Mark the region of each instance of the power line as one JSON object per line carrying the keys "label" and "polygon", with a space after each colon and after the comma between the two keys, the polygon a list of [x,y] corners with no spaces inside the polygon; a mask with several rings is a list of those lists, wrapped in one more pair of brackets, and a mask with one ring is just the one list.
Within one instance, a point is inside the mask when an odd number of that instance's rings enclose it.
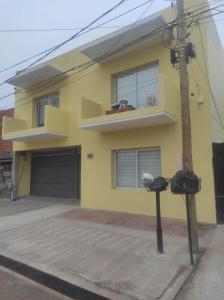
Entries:
{"label": "power line", "polygon": [[[154,32],[149,33],[151,34],[147,34],[142,37],[136,41],[129,43],[128,44],[121,47],[121,49],[119,49],[114,52],[105,53],[103,56],[96,59],[97,61],[97,63],[104,59],[111,56],[120,51],[126,48],[126,46],[129,47],[133,46],[136,42],[141,41],[141,40],[146,38]],[[70,69],[58,75],[54,76],[47,80],[48,81],[55,78],[63,75],[75,69],[73,68]],[[18,93],[19,93],[24,91],[16,91],[18,92],[13,92],[4,96],[0,97],[0,101],[1,100],[10,96],[14,95]],[[28,87],[30,88],[34,88],[33,87],[40,84],[41,83],[46,81],[44,80],[40,82],[39,82],[33,86]],[[147,1],[147,3],[150,2],[152,3],[156,0],[149,0],[151,1]],[[167,25],[165,25],[163,24],[159,29]],[[148,6],[148,8],[143,13],[145,13],[149,8]],[[93,62],[90,59],[89,63]],[[125,35],[130,31],[129,29],[129,31],[125,33]],[[111,51],[114,47],[113,47],[109,50]],[[140,15],[141,18],[143,14]],[[86,64],[85,62],[84,67]],[[139,20],[138,18],[137,22]],[[117,45],[117,42],[116,43]],[[87,63],[88,65],[88,62]],[[75,68],[76,70],[76,67]]]}
{"label": "power line", "polygon": [[[55,51],[63,46],[69,42],[77,37],[87,29],[104,17],[120,6],[125,2],[129,0],[121,0],[114,6],[108,10],[92,21],[86,26],[73,35],[69,38],[58,44],[52,48],[47,52],[42,55],[44,56],[42,56],[30,64],[22,70],[19,72],[23,72],[31,67],[45,58],[51,54]],[[8,80],[13,78],[17,76],[15,75],[8,79]],[[7,82],[7,79],[6,81],[0,84],[1,85]]]}
{"label": "power line", "polygon": [[[148,0],[140,4],[135,7],[128,10],[123,13],[119,14],[119,15],[112,18],[102,23],[97,26],[89,28],[87,31],[80,34],[78,35],[81,36],[93,30],[98,28],[99,27],[109,23],[112,21],[117,19],[136,10],[152,1],[150,0]],[[28,61],[45,53],[53,49],[54,49],[55,46],[41,52],[34,55],[15,64],[4,69],[0,70],[0,74],[1,73],[5,71],[13,68]],[[5,83],[8,81],[6,80],[4,83]],[[1,84],[3,84],[2,82]]]}
{"label": "power line", "polygon": [[137,22],[141,20],[141,19],[144,15],[149,9],[153,4],[155,1],[156,0],[152,0],[149,2],[149,6],[144,9],[144,10],[133,24],[131,24],[129,30],[122,35],[121,36],[119,40],[115,42],[113,46],[111,48],[110,46],[110,51],[112,51],[113,50],[115,46],[119,45],[122,40],[124,40],[124,39],[132,30],[134,26],[134,24],[135,26]]}
{"label": "power line", "polygon": [[[168,25],[164,24],[166,25],[161,26],[153,31],[132,42],[130,42],[122,46],[118,49],[112,52],[108,53],[106,53],[100,57],[95,60],[97,61],[94,61],[90,60],[90,61],[84,64],[83,63],[84,66],[81,70],[80,68],[81,66],[82,65],[78,66],[79,70],[72,75],[69,76],[72,77],[77,74],[85,70],[94,65],[107,58],[123,50],[133,46],[134,45],[151,36],[157,35],[160,32]],[[40,89],[39,91],[36,91],[32,94],[27,97],[24,97],[17,100],[17,104],[19,100],[20,101],[24,100],[34,95],[39,93]],[[55,85],[55,81],[53,84],[45,86],[44,89],[46,89],[54,85]],[[62,73],[64,74],[71,71],[71,69],[70,69]],[[5,98],[9,95],[6,95],[2,97],[1,96],[0,100]],[[78,68],[76,67],[72,68],[75,70]],[[12,94],[16,94],[19,92],[16,92]],[[38,83],[34,85],[38,85],[40,83]],[[43,87],[41,87],[41,90],[43,90]],[[24,104],[28,104],[29,102],[28,103],[24,103]],[[29,101],[32,102],[33,100]]]}
{"label": "power line", "polygon": [[[224,13],[224,10],[223,12],[219,12],[204,16],[201,16],[204,14],[200,14],[198,18],[194,18],[190,23],[189,21],[188,27],[194,23],[196,24],[199,23],[200,20],[202,20],[214,17],[214,16]],[[214,21],[215,23],[215,20]]]}
{"label": "power line", "polygon": [[[194,23],[196,24],[201,20],[211,17],[212,17],[217,14],[223,13],[223,11],[219,11],[219,12],[215,14],[205,15],[204,17],[204,14],[208,13],[217,8],[223,6],[223,4],[215,7],[214,7],[201,11],[194,15],[195,11],[191,11],[186,14],[185,17],[185,21],[187,25],[187,28],[191,28]],[[170,49],[178,47],[177,46],[177,42],[175,45],[171,45],[174,40],[175,40],[173,32],[177,24],[175,24],[174,22],[172,26],[167,26],[166,30],[164,30],[162,35],[161,37],[161,41],[164,46],[165,47]]]}
{"label": "power line", "polygon": [[[10,32],[14,33],[19,32],[44,32],[61,31],[74,31],[79,29],[83,29],[85,27],[76,27],[72,28],[64,28],[46,29],[22,29],[18,30],[14,29],[0,29],[0,32],[4,33],[5,31],[6,33]],[[105,26],[98,26],[97,29],[104,29],[118,28],[135,27],[140,27],[149,26],[144,24],[140,24],[138,25],[123,25]],[[90,29],[96,29],[95,27],[90,27]]]}
{"label": "power line", "polygon": [[200,38],[202,49],[203,56],[205,69],[206,71],[206,75],[205,75],[201,66],[198,60],[197,61],[202,72],[203,76],[207,82],[208,84],[211,96],[214,106],[217,115],[220,123],[223,129],[224,129],[224,126],[218,110],[218,109],[213,93],[210,82],[208,71],[207,61],[206,58],[204,46],[204,43],[201,30],[200,25],[198,25],[199,33],[200,34]]}
{"label": "power line", "polygon": [[222,19],[212,20],[201,22],[198,23],[200,24],[204,24],[211,23],[215,23],[220,21],[224,21],[224,18],[220,18]]}
{"label": "power line", "polygon": [[[64,31],[74,31],[83,29],[86,27],[76,27],[64,28],[61,27],[57,28],[41,28],[25,29],[27,28],[17,29],[14,28],[10,29],[8,28],[4,29],[0,29],[0,33],[13,33],[34,32],[45,32]],[[105,26],[100,26],[100,25],[96,28],[101,29],[120,28],[131,27],[135,27],[133,26],[139,27],[143,27],[148,25],[142,24],[136,25],[132,24],[130,25],[123,25]],[[89,27],[89,29],[95,29],[95,27]],[[152,0],[148,1],[151,2]]]}
{"label": "power line", "polygon": [[[93,63],[92,62],[91,60],[88,62],[84,64],[84,70],[99,62],[104,59],[105,59],[110,56],[113,55],[118,52],[121,51],[127,47],[130,47],[146,38],[150,35],[155,35],[157,34],[168,25],[176,23],[175,22],[175,20],[166,25],[164,25],[158,28],[157,32],[155,31],[154,31],[149,34],[145,35],[139,39],[125,45],[120,48],[114,52],[112,53],[107,53],[105,54],[101,57],[95,60],[97,61]],[[77,69],[78,68],[82,67],[82,65],[75,67],[68,70],[59,75],[56,76],[57,77],[58,77],[64,74],[72,71]],[[0,98],[1,99],[3,99],[9,96],[14,95],[17,93],[19,93],[23,91],[18,91],[14,93],[11,93]],[[54,75],[54,78],[49,78],[47,81],[47,82],[48,82],[55,78],[56,77]],[[43,81],[42,81],[34,85],[36,86],[42,83],[43,83]],[[76,73],[78,73],[83,70],[81,68],[81,70]],[[45,79],[44,81],[45,83],[46,81]],[[73,76],[75,75],[70,75]],[[38,93],[37,91],[36,93]]]}
{"label": "power line", "polygon": [[[50,50],[54,48],[55,47],[52,47],[48,49],[34,55],[15,64],[0,70],[0,73],[4,72],[15,67],[28,61],[45,53]],[[6,83],[6,82],[7,81],[3,82]],[[3,84],[2,82],[1,85]]]}
{"label": "power line", "polygon": [[35,64],[39,62],[61,47],[77,37],[78,35],[90,27],[108,14],[112,12],[114,10],[120,6],[125,2],[129,0],[121,0],[114,6],[105,12],[88,24],[88,25],[81,29],[76,33],[69,38],[60,43],[54,47],[55,48],[51,50],[35,61],[33,62],[28,66],[24,69],[23,68],[22,72],[26,70]]}
{"label": "power line", "polygon": [[207,1],[207,3],[204,2],[199,4],[193,5],[189,7],[185,8],[185,11],[191,10],[191,9],[196,7],[200,7],[200,8],[196,10],[198,10],[202,9],[211,5],[213,5],[217,3],[217,2],[224,1],[222,0],[214,0],[212,1]]}
{"label": "power line", "polygon": [[[2,31],[2,33],[6,32],[6,33],[10,32],[14,33],[19,32],[44,32],[61,31],[74,31],[79,29],[83,29],[83,27],[75,27],[73,28],[64,28],[46,29],[19,29],[21,30],[15,29],[0,29],[0,34]],[[132,24],[130,25],[123,25],[105,26],[97,26],[97,29],[102,29],[123,28],[136,27],[136,30],[139,26],[139,28],[149,26],[146,24],[135,24],[137,25]],[[153,24],[163,24],[160,22],[156,22]],[[88,29],[96,29],[96,27],[91,27]],[[152,0],[148,1],[146,2],[151,2]]]}
{"label": "power line", "polygon": [[[126,48],[127,46],[130,47],[142,40],[143,40],[148,37],[149,34],[146,34],[136,41],[131,42],[123,46],[122,47],[121,49],[116,50],[115,52],[123,50],[122,48]],[[56,77],[58,77],[67,73],[75,69],[73,68],[70,69],[66,71],[61,74],[54,76],[46,81],[50,82],[48,81]],[[97,61],[98,62],[108,57],[108,54],[110,55],[109,56],[114,54],[114,53],[105,53],[103,56],[103,57],[98,58]],[[23,91],[16,91],[18,92],[14,92],[1,97],[0,96],[0,100],[5,98],[16,94],[21,92]],[[168,24],[164,26],[164,25],[158,28],[159,30],[158,33],[161,31],[160,29],[164,29],[162,28],[169,26],[167,25],[175,24],[175,20],[174,20]],[[32,86],[30,87],[33,87],[42,83],[44,81],[42,81]],[[92,65],[90,60],[90,62],[89,61],[91,67]],[[148,1],[146,2],[151,2],[152,0]],[[207,10],[203,12],[206,12],[210,10]],[[86,64],[85,62],[84,67]],[[198,14],[201,15],[201,14],[202,13]],[[77,67],[80,68],[80,66]],[[151,36],[151,33],[150,34]],[[87,64],[88,66],[88,63]],[[76,70],[76,67],[75,68]]]}
{"label": "power line", "polygon": [[[103,25],[107,24],[112,21],[125,15],[151,2],[151,0],[149,0],[125,12],[102,23],[95,27],[90,27],[88,31],[79,35],[80,36],[92,30],[99,28],[103,28]],[[53,50],[55,46],[52,47],[47,49],[28,58],[18,62],[18,63],[15,64],[0,70],[0,73],[4,72],[26,62],[43,54],[44,54],[49,51]],[[133,25],[121,26],[117,26],[120,27],[127,27],[134,26],[138,27],[147,26],[143,24],[135,25],[131,24]],[[3,81],[0,85],[1,85],[8,82],[7,81],[6,79],[4,83]],[[215,1],[211,1],[215,3],[216,2],[221,0],[217,0]],[[159,24],[159,22],[155,22],[154,24]],[[79,29],[83,29],[83,27],[78,27]],[[52,30],[58,30],[56,29],[49,29]],[[116,27],[115,25],[114,28]],[[8,78],[9,79],[12,77]],[[106,28],[105,26],[104,28]],[[107,28],[109,28],[108,26]],[[112,26],[111,27],[112,29]]]}
{"label": "power line", "polygon": [[[199,82],[197,76],[191,63],[190,65],[192,72],[193,75],[196,81],[197,85],[196,84],[198,91],[199,89],[198,93],[199,91],[199,97],[200,95],[200,90],[199,85],[200,87]],[[211,113],[210,112],[211,117],[216,121],[218,125],[220,125],[220,121],[216,119],[216,117]],[[224,130],[223,126],[222,129]],[[204,73],[203,76],[204,78]],[[202,69],[201,67],[200,69]]]}
{"label": "power line", "polygon": [[[218,8],[224,6],[224,4],[220,4],[220,5],[212,7],[209,7],[208,9],[201,11],[197,10],[193,11],[191,11],[187,13],[189,19],[191,16],[192,15],[193,15],[192,17],[200,16],[206,13],[207,12],[209,12]],[[194,13],[197,12],[197,14]]]}

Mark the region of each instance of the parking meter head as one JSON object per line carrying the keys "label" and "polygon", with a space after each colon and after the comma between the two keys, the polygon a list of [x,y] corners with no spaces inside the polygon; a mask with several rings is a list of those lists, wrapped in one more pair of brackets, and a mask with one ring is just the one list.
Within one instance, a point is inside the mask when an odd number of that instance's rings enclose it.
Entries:
{"label": "parking meter head", "polygon": [[160,177],[155,178],[151,184],[150,185],[150,190],[156,192],[161,192],[166,190],[168,186],[168,182],[164,177],[158,176]]}
{"label": "parking meter head", "polygon": [[188,171],[180,170],[175,174],[171,180],[171,189],[172,193],[177,194],[195,194],[199,192],[200,190],[200,180],[196,174],[195,175],[193,171]]}

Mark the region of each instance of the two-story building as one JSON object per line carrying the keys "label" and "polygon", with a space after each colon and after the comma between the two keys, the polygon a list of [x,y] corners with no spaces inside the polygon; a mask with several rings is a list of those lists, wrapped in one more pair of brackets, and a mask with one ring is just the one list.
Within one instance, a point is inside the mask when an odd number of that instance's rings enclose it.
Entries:
{"label": "two-story building", "polygon": [[[121,29],[69,52],[20,73],[9,81],[17,90],[14,119],[5,117],[3,127],[3,139],[13,141],[14,153],[14,191],[17,197],[30,195],[79,198],[81,207],[106,210],[120,211],[150,215],[155,215],[155,201],[153,193],[148,193],[143,189],[141,177],[144,172],[149,172],[154,176],[161,175],[170,179],[182,166],[182,140],[179,79],[178,69],[173,67],[170,61],[170,50],[161,43],[162,29],[173,20],[173,12],[170,8],[143,19],[132,27]],[[202,179],[202,188],[196,199],[198,220],[202,222],[216,223],[216,208],[212,156],[212,143],[221,143],[224,139],[223,129],[214,109],[213,96],[221,116],[224,112],[223,104],[224,96],[221,72],[224,66],[222,58],[223,50],[214,23],[208,22],[200,25],[203,40],[201,39],[199,26],[194,24],[189,40],[194,43],[198,57],[189,64],[190,97],[194,170]],[[185,219],[185,206],[181,196],[174,195],[168,190],[161,195],[162,214],[166,217]],[[201,1],[186,1],[186,8],[190,11],[193,6]],[[209,74],[210,90],[206,73],[207,66]]]}

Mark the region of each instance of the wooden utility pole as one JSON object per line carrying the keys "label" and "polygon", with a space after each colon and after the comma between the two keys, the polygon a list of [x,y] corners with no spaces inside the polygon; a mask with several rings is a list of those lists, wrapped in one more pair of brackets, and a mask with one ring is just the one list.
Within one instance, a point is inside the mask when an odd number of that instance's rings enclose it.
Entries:
{"label": "wooden utility pole", "polygon": [[[192,149],[191,136],[190,106],[189,101],[189,82],[187,66],[187,59],[185,50],[186,48],[186,37],[187,33],[186,29],[184,7],[184,0],[176,0],[177,10],[177,34],[179,57],[179,70],[180,82],[181,104],[182,126],[183,166],[184,170],[193,171]],[[196,255],[199,251],[198,236],[197,223],[196,204],[194,195],[188,195],[189,205],[190,225],[192,237],[192,243],[193,251]]]}

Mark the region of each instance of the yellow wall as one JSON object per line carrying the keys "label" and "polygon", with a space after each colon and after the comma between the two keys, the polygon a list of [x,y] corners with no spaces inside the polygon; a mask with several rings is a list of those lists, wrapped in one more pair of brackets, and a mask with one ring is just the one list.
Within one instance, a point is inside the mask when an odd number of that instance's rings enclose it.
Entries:
{"label": "yellow wall", "polygon": [[48,104],[45,108],[45,112],[44,127],[46,127],[46,130],[53,131],[63,134],[67,134],[68,124],[67,123],[67,119],[68,115],[67,111],[65,111],[49,105]]}
{"label": "yellow wall", "polygon": [[16,119],[11,117],[5,116],[3,118],[3,137],[4,139],[4,134],[9,134],[16,131],[26,129],[26,121],[24,120]]}
{"label": "yellow wall", "polygon": [[212,120],[213,126],[213,142],[218,143],[224,142],[224,92],[223,81],[224,59],[224,51],[223,46],[221,42],[216,28],[214,22],[203,24],[201,26],[202,33],[202,38],[203,44],[200,39],[201,48],[204,44],[205,54],[207,63],[205,66],[205,60],[200,61],[203,69],[207,66],[209,81],[211,88],[210,95],[211,111],[210,116]]}
{"label": "yellow wall", "polygon": [[[33,110],[33,98],[54,91],[59,91],[60,97],[60,108],[67,112],[67,126],[68,138],[59,140],[51,140],[22,143],[20,142],[14,143],[14,151],[28,151],[36,149],[47,149],[81,145],[81,206],[86,207],[155,215],[155,195],[140,189],[116,189],[113,185],[113,151],[119,149],[157,147],[161,147],[162,175],[166,177],[171,177],[181,168],[182,152],[179,83],[178,71],[171,66],[170,62],[169,51],[159,43],[149,48],[142,49],[111,61],[96,65],[61,82],[36,92],[29,91],[25,96],[18,96],[16,103],[16,117],[25,120],[32,127],[34,115]],[[110,108],[112,95],[112,75],[142,65],[153,63],[159,61],[160,74],[165,80],[162,88],[164,92],[165,106],[177,116],[177,124],[131,130],[102,133],[92,132],[79,129],[81,110],[81,102],[83,98],[96,102],[101,106],[93,106],[95,116]],[[202,191],[196,196],[198,219],[203,222],[215,223],[215,206],[212,161],[212,121],[210,117],[211,108],[208,89],[197,65],[193,62],[194,72],[189,66],[190,90],[192,94],[190,99],[191,109],[192,131],[193,155],[195,172],[202,178]],[[162,216],[185,219],[185,205],[181,196],[172,195],[170,191],[162,192]],[[52,60],[55,64],[66,69],[89,60],[76,50]],[[30,159],[20,184],[19,195],[29,194],[30,178]],[[205,100],[200,106],[197,101],[199,89]],[[194,31],[191,37],[197,48],[198,36]],[[81,115],[87,118],[91,115],[84,107]],[[87,159],[87,153],[94,153],[94,159]],[[188,3],[194,5],[194,1]],[[200,50],[198,55],[202,55]]]}
{"label": "yellow wall", "polygon": [[19,169],[17,173],[16,184],[17,189],[17,193],[19,197],[23,197],[29,195],[30,193],[31,174],[31,153],[26,153],[26,154],[19,156]]}

